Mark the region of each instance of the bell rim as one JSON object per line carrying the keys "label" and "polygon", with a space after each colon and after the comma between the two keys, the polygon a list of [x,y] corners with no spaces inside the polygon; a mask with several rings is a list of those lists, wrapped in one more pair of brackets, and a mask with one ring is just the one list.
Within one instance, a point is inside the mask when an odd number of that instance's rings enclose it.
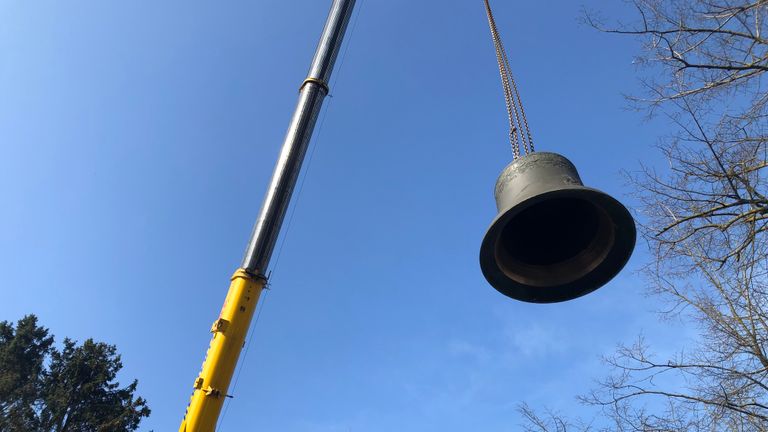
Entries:
{"label": "bell rim", "polygon": [[[520,301],[532,303],[555,303],[575,299],[590,293],[605,285],[617,275],[625,266],[633,253],[636,242],[636,228],[634,220],[629,211],[621,202],[600,190],[579,185],[572,186],[548,191],[523,199],[513,206],[499,213],[493,220],[485,234],[480,249],[480,264],[483,275],[493,288],[506,296]],[[591,202],[606,211],[614,227],[615,240],[605,259],[589,272],[574,280],[558,285],[546,287],[538,287],[515,281],[506,276],[503,271],[497,264],[495,254],[495,243],[502,229],[510,219],[530,207],[547,199],[565,197],[584,199]]]}

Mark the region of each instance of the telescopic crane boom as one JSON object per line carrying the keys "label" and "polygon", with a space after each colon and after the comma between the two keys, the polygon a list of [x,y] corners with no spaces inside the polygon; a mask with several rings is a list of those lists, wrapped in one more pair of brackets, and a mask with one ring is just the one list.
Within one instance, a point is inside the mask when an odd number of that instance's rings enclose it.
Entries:
{"label": "telescopic crane boom", "polygon": [[299,99],[289,127],[258,217],[246,250],[241,267],[235,271],[219,317],[215,320],[211,329],[213,335],[200,373],[194,382],[194,391],[178,432],[213,432],[226,396],[242,348],[261,293],[268,281],[270,259],[319,113],[324,99],[330,93],[328,85],[345,32],[355,4],[355,0],[334,0],[307,77],[300,86]]}

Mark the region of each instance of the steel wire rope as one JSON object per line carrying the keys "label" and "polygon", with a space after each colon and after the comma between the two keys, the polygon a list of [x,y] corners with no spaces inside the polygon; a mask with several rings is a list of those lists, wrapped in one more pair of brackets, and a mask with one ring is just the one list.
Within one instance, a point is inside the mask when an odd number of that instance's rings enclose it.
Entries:
{"label": "steel wire rope", "polygon": [[512,143],[515,157],[519,156],[519,147],[517,140],[523,143],[524,151],[529,152],[532,147],[529,142],[531,136],[520,97],[511,69],[503,42],[497,28],[494,16],[488,0],[485,0],[486,12],[488,16],[489,25],[495,49],[504,91],[505,95],[505,101],[509,115],[511,139],[516,141]]}
{"label": "steel wire rope", "polygon": [[503,47],[500,47],[500,40],[497,36],[495,24],[493,20],[493,16],[489,13],[488,17],[498,65],[500,74],[510,128],[509,133],[509,137],[514,158],[519,156],[519,146],[517,126],[517,109],[513,102],[514,100],[511,93],[511,89],[502,57]]}
{"label": "steel wire rope", "polygon": [[530,153],[535,151],[532,137],[516,82],[511,72],[509,60],[496,24],[492,9],[489,0],[484,0],[485,7],[502,83],[510,130],[509,135],[514,159],[520,157],[520,143],[522,143],[524,153]]}
{"label": "steel wire rope", "polygon": [[503,51],[503,55],[508,73],[509,78],[517,103],[520,108],[520,117],[523,122],[523,129],[525,132],[525,137],[528,144],[527,145],[526,152],[530,153],[535,151],[532,135],[527,121],[527,117],[524,110],[519,91],[518,91],[516,82],[513,77],[506,51]]}
{"label": "steel wire rope", "polygon": [[[319,124],[315,141],[315,145],[311,146],[305,169],[300,181],[296,196],[291,207],[285,229],[280,242],[272,269],[269,273],[268,278],[270,280],[276,272],[279,264],[282,250],[284,246],[297,208],[301,197],[306,179],[310,171],[314,154],[319,144],[324,124],[333,101],[333,96],[328,93],[329,101],[325,106]],[[269,288],[270,282],[265,288],[264,296],[255,319],[249,330],[248,342],[245,345],[245,351],[242,357],[238,363],[238,369],[232,386],[231,393],[234,394],[250,348],[255,329],[265,305],[269,292]],[[333,89],[338,81],[358,23],[359,19],[365,0],[360,0],[359,5],[355,14],[349,36],[347,40],[338,65],[338,69],[329,88]],[[216,430],[221,430],[226,415],[230,404],[229,400],[225,400],[225,404],[217,425]]]}
{"label": "steel wire rope", "polygon": [[[492,29],[495,50],[500,73],[510,127],[509,136],[513,151],[514,157],[520,157],[520,151],[519,144],[520,142],[519,123],[519,113],[512,91],[512,87],[509,81],[508,68],[506,70],[505,51],[496,31],[494,25]],[[529,148],[523,140],[524,149]]]}

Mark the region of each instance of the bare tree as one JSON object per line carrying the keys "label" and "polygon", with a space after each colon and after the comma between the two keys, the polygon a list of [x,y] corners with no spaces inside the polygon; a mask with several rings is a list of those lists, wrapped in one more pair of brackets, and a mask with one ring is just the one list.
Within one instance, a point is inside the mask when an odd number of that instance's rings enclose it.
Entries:
{"label": "bare tree", "polygon": [[570,430],[591,431],[590,427],[585,425],[578,420],[574,421],[566,418],[558,413],[548,410],[543,415],[524,403],[520,405],[518,410],[525,420],[524,429],[527,432],[566,432]]}
{"label": "bare tree", "polygon": [[653,255],[646,269],[651,294],[661,300],[663,317],[696,326],[699,331],[695,342],[672,358],[660,358],[652,352],[651,343],[640,337],[635,343],[623,346],[605,360],[611,371],[581,402],[602,408],[602,420],[592,425],[567,420],[554,413],[539,414],[525,405],[520,409],[529,431],[603,430],[624,431],[768,431],[768,122],[768,96],[764,74],[768,69],[768,41],[765,37],[768,0],[629,0],[637,15],[636,23],[606,26],[591,13],[586,14],[587,23],[603,31],[639,37],[644,41],[643,50],[634,63],[640,65],[647,94],[630,98],[653,114],[664,113],[676,126],[676,134],[662,138],[657,146],[669,163],[664,171],[645,168],[631,176],[640,200],[641,231]]}

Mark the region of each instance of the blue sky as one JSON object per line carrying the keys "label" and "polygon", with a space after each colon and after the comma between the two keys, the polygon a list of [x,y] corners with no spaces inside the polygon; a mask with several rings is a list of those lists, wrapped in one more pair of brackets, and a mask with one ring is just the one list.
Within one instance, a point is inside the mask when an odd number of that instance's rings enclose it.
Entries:
{"label": "blue sky", "polygon": [[[682,329],[659,324],[637,271],[647,258],[642,241],[626,270],[605,288],[568,304],[536,305],[513,302],[489,287],[481,276],[477,258],[480,241],[495,212],[492,190],[496,177],[511,158],[498,72],[481,1],[359,1],[355,20],[302,175],[302,185],[273,262],[272,289],[262,304],[220,431],[277,430],[292,432],[519,430],[519,402],[590,416],[573,398],[602,373],[599,357],[643,331],[659,352],[674,350]],[[231,275],[238,265],[330,2],[309,0],[117,2],[0,0],[0,306],[0,319],[14,320],[33,312],[60,338],[92,338],[116,344],[124,359],[123,381],[136,378],[153,411],[140,430],[177,430]],[[639,91],[632,59],[639,41],[601,34],[579,23],[580,7],[600,9],[607,17],[628,18],[625,3],[593,0],[585,2],[494,2],[498,20],[538,148],[563,153],[576,164],[585,183],[634,204],[619,171],[637,169],[640,162],[661,165],[652,144],[669,127],[663,120],[645,122],[641,114],[627,110],[622,94]]]}

